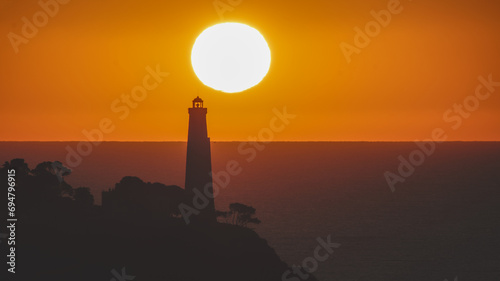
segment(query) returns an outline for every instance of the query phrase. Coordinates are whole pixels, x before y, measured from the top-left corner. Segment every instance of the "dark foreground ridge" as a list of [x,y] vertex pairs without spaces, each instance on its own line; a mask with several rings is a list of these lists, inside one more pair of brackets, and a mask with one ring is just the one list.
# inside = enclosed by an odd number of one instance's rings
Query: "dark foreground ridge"
[[[149,281],[190,280],[242,281],[247,280],[282,280],[283,273],[289,269],[270,246],[251,229],[226,223],[216,223],[209,225],[186,225],[173,206],[182,200],[183,188],[146,183],[135,177],[127,177],[115,186],[114,192],[120,191],[123,200],[132,202],[129,209],[118,206],[108,209],[93,204],[93,197],[88,188],[72,188],[63,179],[71,173],[57,168],[53,162],[45,162],[30,170],[22,158],[5,163],[1,170],[2,178],[7,178],[7,170],[16,169],[16,231],[15,274],[8,273],[6,266],[7,243],[0,243],[2,268],[1,280],[69,280],[76,281],[115,280],[145,280]],[[156,198],[138,199],[137,186],[148,193],[158,192],[159,196],[169,195],[162,206]],[[2,212],[1,220],[6,221],[6,213]],[[7,185],[4,180],[2,187],[7,191]],[[311,274],[309,280],[316,280]]]

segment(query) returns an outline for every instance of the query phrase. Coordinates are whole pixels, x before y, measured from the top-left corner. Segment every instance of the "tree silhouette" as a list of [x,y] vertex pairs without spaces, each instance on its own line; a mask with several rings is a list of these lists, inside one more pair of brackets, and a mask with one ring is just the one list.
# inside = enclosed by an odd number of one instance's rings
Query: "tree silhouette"
[[20,177],[23,178],[29,175],[30,174],[30,170],[27,163],[25,163],[24,159],[22,159],[16,158],[18,159],[13,159],[9,162],[10,161],[6,161],[3,165],[3,170],[11,169],[15,169],[16,171],[16,177]]
[[216,211],[217,217],[221,217],[224,222],[235,225],[245,227],[250,223],[256,224],[260,224],[262,222],[257,218],[252,216],[254,216],[257,210],[251,206],[249,206],[239,203],[233,203],[229,205],[230,211],[225,212],[223,211]]
[[[88,187],[73,188],[62,178],[72,173],[59,162],[43,162],[31,170],[23,159],[14,159],[0,167],[0,173],[5,179],[10,169],[15,169],[16,191],[16,216],[22,219],[23,241],[18,247],[23,254],[23,265],[31,269],[16,273],[23,280],[60,280],[86,281],[99,276],[110,276],[110,269],[125,263],[134,275],[157,277],[148,280],[214,280],[227,281],[241,279],[241,272],[245,272],[245,280],[279,280],[288,267],[276,254],[270,246],[252,230],[244,227],[249,223],[261,223],[255,216],[255,208],[237,203],[231,204],[229,212],[221,212],[232,224],[215,224],[207,227],[186,225],[178,215],[178,205],[186,200],[185,190],[177,186],[146,182],[137,177],[125,177],[111,189],[103,192],[103,206],[93,205],[94,199]],[[58,270],[45,270],[52,264],[58,264]],[[2,181],[0,186],[7,191],[7,181]],[[5,221],[7,212],[2,212],[0,218]],[[149,254],[143,257],[144,250]],[[127,268],[127,276],[131,276]]]
[[89,207],[94,205],[94,198],[90,191],[90,188],[86,187],[78,187],[74,192],[74,193],[73,197],[76,203],[82,206],[84,206]]
[[125,216],[135,215],[141,217],[174,217],[178,215],[179,211],[178,206],[184,199],[184,190],[177,186],[173,185],[169,186],[159,183],[155,183],[145,182],[137,177],[127,176],[122,178],[120,182],[115,185],[115,188],[103,192],[103,198],[102,205],[107,211],[116,215]]
[[[51,188],[51,192],[56,196],[73,196],[73,191],[72,187],[63,180],[59,180],[58,174],[58,170],[56,170],[54,164],[55,162],[46,161],[39,164],[31,171],[31,175],[32,175],[39,181],[43,182],[47,189]],[[71,172],[67,172],[62,175],[69,175]]]
[[[71,170],[63,166],[61,162],[57,162],[46,161],[38,164],[34,169],[30,169],[24,159],[17,158],[10,161],[6,161],[0,170],[0,174],[6,175],[9,170],[15,169],[16,188],[16,192],[19,202],[18,214],[21,215],[31,214],[40,216],[47,215],[52,215],[57,212],[56,210],[60,204],[67,204],[68,200],[72,201],[73,189],[69,184],[64,181],[64,177],[70,174]],[[59,168],[63,168],[64,172],[60,173]]]

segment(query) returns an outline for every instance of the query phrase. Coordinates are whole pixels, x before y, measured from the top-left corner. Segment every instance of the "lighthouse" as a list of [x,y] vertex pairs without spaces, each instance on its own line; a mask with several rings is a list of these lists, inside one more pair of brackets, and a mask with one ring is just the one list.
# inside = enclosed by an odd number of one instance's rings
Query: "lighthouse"
[[207,132],[207,124],[206,120],[207,108],[204,107],[202,98],[196,97],[192,102],[192,107],[188,108],[189,118],[188,140],[187,147],[186,169],[185,180],[185,188],[189,198],[193,198],[202,196],[205,200],[204,205],[199,214],[192,218],[194,222],[216,222],[215,211],[215,206],[213,196],[213,189],[211,159],[210,139]]

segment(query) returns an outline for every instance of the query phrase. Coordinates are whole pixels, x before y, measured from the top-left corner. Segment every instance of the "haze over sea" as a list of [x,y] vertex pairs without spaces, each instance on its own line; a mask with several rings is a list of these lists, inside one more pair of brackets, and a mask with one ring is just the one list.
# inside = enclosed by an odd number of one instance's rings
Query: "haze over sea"
[[[399,154],[406,158],[417,146],[411,142],[281,142],[265,144],[264,150],[257,151],[255,159],[247,161],[249,154],[243,155],[238,152],[239,142],[213,142],[212,147],[212,164],[214,173],[223,170],[228,161],[234,160],[240,163],[242,174],[231,177],[229,185],[215,198],[217,210],[227,210],[229,203],[238,202],[257,208],[257,216],[263,222],[254,228],[276,251],[286,263],[300,265],[305,258],[312,256],[317,244],[316,238],[331,236],[331,241],[342,244],[327,260],[319,263],[316,277],[320,280],[371,280],[440,281],[458,276],[460,280],[500,280],[500,142],[449,142],[437,144],[435,152],[426,159],[405,182],[396,184],[395,193],[391,191],[384,177],[386,171],[397,173]],[[93,149],[91,154],[82,158],[81,162],[65,180],[75,188],[82,186],[91,188],[97,203],[101,202],[101,191],[111,188],[125,176],[136,176],[145,181],[184,186],[186,142],[104,142]],[[24,158],[31,168],[44,161],[66,161],[66,146],[76,147],[77,142],[0,142],[0,160],[4,162],[16,158]]]

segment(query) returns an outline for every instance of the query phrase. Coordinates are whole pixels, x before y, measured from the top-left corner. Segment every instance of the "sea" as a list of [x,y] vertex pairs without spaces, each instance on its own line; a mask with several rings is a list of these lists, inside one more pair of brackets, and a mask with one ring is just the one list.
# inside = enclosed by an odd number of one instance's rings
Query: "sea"
[[[239,173],[230,176],[226,187],[221,189],[215,200],[217,210],[228,210],[229,204],[237,202],[253,206],[261,223],[248,225],[267,241],[286,264],[307,267],[321,281],[335,280],[346,281],[382,280],[387,281],[500,280],[500,142],[452,142],[419,144],[411,142],[271,142],[252,149],[251,144],[236,142],[211,142],[213,174],[219,174],[227,170],[228,163],[237,164]],[[44,161],[60,161],[73,170],[65,180],[74,187],[90,187],[97,204],[101,204],[101,192],[110,189],[125,176],[136,176],[147,182],[156,182],[183,187],[187,146],[185,142],[104,142],[84,151],[85,156],[78,153],[79,142],[0,142],[0,161],[9,161],[15,158],[24,158],[31,168]],[[283,280],[303,281],[305,276],[284,275]],[[326,249],[325,243],[335,243],[336,247]]]

